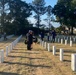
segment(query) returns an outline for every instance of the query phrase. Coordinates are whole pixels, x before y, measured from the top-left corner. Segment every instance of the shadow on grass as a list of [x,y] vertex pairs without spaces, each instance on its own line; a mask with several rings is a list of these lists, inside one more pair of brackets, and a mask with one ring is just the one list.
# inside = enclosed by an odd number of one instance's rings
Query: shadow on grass
[[[26,51],[30,51],[26,49],[28,48],[24,47],[26,48],[20,48],[22,47],[18,48],[14,48],[13,51],[18,51],[16,50],[20,51],[25,50]],[[36,49],[32,48],[34,49],[31,49],[31,51],[48,51],[45,49],[39,49],[41,48]]]
[[51,66],[43,65],[40,64],[38,65],[33,64],[29,63],[31,64],[26,63],[14,62],[10,62],[4,61],[4,63],[7,63],[11,65],[15,64],[27,66],[33,67],[38,68],[36,67],[45,68],[51,68]]
[[55,54],[55,56],[59,56],[59,54]]
[[64,50],[64,52],[69,53],[76,53],[76,51],[72,50]]
[[4,72],[0,72],[0,75],[21,75],[16,73]]
[[[66,56],[64,53],[64,57],[65,56],[71,57],[72,56],[67,54]],[[60,56],[60,54],[55,54],[55,56]]]
[[18,52],[14,51],[16,52],[12,51],[12,53],[26,53],[24,52]]
[[15,48],[12,50],[27,50],[27,48]]
[[27,51],[23,52],[17,51],[12,51],[12,53],[20,53],[31,54],[39,54],[41,53],[37,52],[31,51],[33,52]]
[[71,60],[64,60],[64,62],[71,62]]
[[46,58],[38,58],[40,57],[36,58],[27,57],[21,56],[13,56],[9,55],[8,57],[15,58],[23,58],[34,59],[42,59],[40,60],[44,59]]
[[64,57],[65,56],[71,57],[72,56],[67,54],[66,56],[64,53]]
[[[76,53],[76,51],[74,50],[67,50],[63,49],[65,53]],[[60,50],[58,49],[56,49],[56,52],[60,52]]]
[[31,54],[40,54],[40,52],[36,52],[34,51],[28,52],[28,51],[24,53]]

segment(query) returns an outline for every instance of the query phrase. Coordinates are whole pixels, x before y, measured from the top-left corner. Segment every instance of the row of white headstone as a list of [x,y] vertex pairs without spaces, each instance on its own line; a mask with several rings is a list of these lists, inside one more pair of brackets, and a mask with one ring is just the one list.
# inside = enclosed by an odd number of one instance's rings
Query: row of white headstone
[[5,38],[9,39],[13,37],[15,35],[13,34],[8,36]]
[[56,37],[55,41],[58,42],[60,42],[61,39],[66,40],[69,42],[71,40],[74,42],[76,42],[76,38],[71,39],[73,38],[67,39],[62,38],[64,37],[60,38],[62,37]]
[[[8,36],[5,38],[9,39],[13,37],[15,35],[13,34]],[[3,41],[4,39],[4,37],[2,37],[1,36],[0,41]]]
[[[22,35],[19,36],[19,37],[8,46],[6,46],[6,55],[7,57],[9,52],[10,53],[19,41],[21,39]],[[0,63],[4,62],[4,50],[2,50],[4,49],[0,50]]]
[[[61,35],[57,35],[55,39],[55,42],[61,43],[60,42],[62,38],[64,42],[66,39],[69,43],[69,41],[74,41],[72,42],[76,43],[76,36],[67,36]],[[49,36],[49,40],[51,41],[52,40],[52,36]],[[48,37],[47,36],[43,37],[47,40]]]
[[[76,54],[71,54],[71,67],[72,71],[76,71]],[[51,51],[50,47],[50,43],[45,42],[40,40],[40,44],[43,48],[48,49],[49,53]],[[61,47],[60,49],[60,61],[63,61],[64,59],[64,51]],[[54,56],[56,53],[56,48],[57,47],[53,46],[53,52],[52,50]]]
[[[71,45],[72,47],[76,39],[75,37],[75,40],[71,40],[70,38],[70,40],[57,37],[55,39],[56,44],[57,43],[59,43],[67,45],[69,40],[70,47]],[[50,40],[51,42],[52,38],[50,35]],[[74,42],[73,43],[73,41],[74,41]]]
[[[74,41],[70,40],[70,46],[73,46],[73,42]],[[65,41],[65,45],[69,44],[68,43],[66,39]],[[61,44],[63,44],[63,39],[61,39]]]
[[70,40],[74,40],[75,37],[76,39],[76,36],[64,35],[57,35],[56,37],[65,39]]

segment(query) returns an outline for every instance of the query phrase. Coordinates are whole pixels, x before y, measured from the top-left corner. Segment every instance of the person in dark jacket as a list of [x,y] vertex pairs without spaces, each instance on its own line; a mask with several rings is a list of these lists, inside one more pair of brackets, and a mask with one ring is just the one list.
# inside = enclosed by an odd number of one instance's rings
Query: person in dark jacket
[[52,42],[55,42],[56,32],[54,29],[52,32]]
[[47,39],[49,42],[50,35],[49,31],[47,34]]
[[41,31],[41,39],[43,42],[44,35],[43,31],[42,33]]
[[33,43],[33,35],[31,30],[30,29],[26,36],[27,38],[27,50],[31,50],[32,48],[31,47]]

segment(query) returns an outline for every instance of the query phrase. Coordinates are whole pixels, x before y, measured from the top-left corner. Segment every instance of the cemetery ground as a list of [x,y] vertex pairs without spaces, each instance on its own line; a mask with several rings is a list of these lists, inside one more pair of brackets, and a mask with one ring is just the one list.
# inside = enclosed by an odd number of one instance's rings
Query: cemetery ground
[[[73,72],[71,69],[71,54],[76,52],[76,50],[75,46],[73,47],[68,46],[70,45],[66,45],[58,43],[52,43],[50,44],[51,50],[49,53],[47,49],[43,49],[45,48],[39,45],[41,44],[33,44],[33,49],[31,51],[27,50],[26,45],[24,43],[25,38],[23,36],[21,39],[11,52],[9,53],[8,57],[4,56],[4,62],[2,63],[0,63],[0,75],[76,75],[76,72]],[[6,41],[0,42],[0,49],[4,49],[4,53],[5,51],[5,47],[11,43],[12,41],[16,39],[16,37],[14,37]],[[61,62],[59,59],[59,49],[62,48],[64,49],[64,60]],[[52,51],[52,47],[53,45],[56,46],[56,55],[53,55]]]

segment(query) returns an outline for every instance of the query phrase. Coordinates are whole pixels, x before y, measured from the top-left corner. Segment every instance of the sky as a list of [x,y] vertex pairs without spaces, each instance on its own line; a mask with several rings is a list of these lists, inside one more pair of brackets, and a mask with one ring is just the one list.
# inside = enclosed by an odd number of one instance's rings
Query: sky
[[[51,5],[53,8],[54,6],[57,2],[57,0],[45,0],[45,4],[46,2],[45,6]],[[29,21],[30,19],[31,23],[35,24],[34,23],[37,21],[32,17],[36,14],[32,14],[34,15],[30,16]],[[51,24],[55,27],[59,27],[60,25],[60,24],[55,22],[51,22]],[[28,3],[32,3],[33,0],[22,0],[25,1]],[[40,17],[42,18],[40,19],[44,19],[48,16],[44,15]],[[41,24],[45,24],[48,25],[47,22],[43,21],[42,20]]]
[[[57,2],[57,0],[45,0],[46,4],[46,6],[51,5],[53,7]],[[25,1],[28,3],[30,3],[34,0],[22,0]]]

